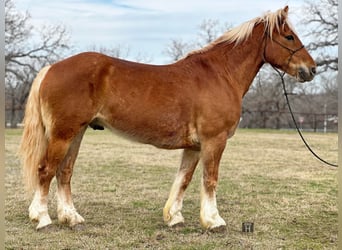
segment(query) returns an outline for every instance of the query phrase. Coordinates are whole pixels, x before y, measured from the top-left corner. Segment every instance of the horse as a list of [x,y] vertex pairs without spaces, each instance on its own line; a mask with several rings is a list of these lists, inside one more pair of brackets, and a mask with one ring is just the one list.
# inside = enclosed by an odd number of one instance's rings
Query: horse
[[100,129],[106,128],[136,141],[163,149],[183,149],[181,163],[163,210],[164,223],[171,227],[184,223],[184,217],[181,213],[185,191],[192,178],[195,169],[200,160],[203,165],[200,193],[200,224],[206,230],[218,230],[226,228],[226,223],[219,213],[216,198],[220,160],[228,139],[232,137],[239,123],[243,98],[261,67],[267,63],[295,78],[299,82],[312,81],[316,72],[316,63],[301,42],[288,19],[288,5],[274,12],[268,12],[227,31],[221,36],[201,49],[191,52],[177,62],[165,65],[152,65],[127,61],[93,52],[85,52],[65,59],[41,69],[32,84],[25,111],[23,134],[19,151],[22,159],[24,180],[29,191],[34,192],[33,199],[29,207],[29,218],[38,223],[35,229],[40,230],[52,224],[48,211],[48,195],[51,181],[55,176],[57,180],[57,209],[58,221],[72,227],[82,224],[85,220],[76,210],[73,203],[70,184],[75,160],[78,154],[82,138],[87,128]]

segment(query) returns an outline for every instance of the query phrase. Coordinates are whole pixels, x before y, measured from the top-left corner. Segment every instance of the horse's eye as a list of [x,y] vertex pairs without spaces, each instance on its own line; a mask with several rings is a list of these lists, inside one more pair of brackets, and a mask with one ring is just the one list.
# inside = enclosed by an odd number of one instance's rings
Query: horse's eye
[[292,35],[288,35],[284,37],[286,38],[286,39],[290,41],[292,40],[293,42],[294,38]]

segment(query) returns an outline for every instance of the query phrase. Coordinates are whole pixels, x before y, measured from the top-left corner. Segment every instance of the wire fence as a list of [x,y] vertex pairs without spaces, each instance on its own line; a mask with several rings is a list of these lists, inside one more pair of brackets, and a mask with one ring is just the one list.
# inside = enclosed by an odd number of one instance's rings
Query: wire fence
[[[256,110],[243,110],[240,123],[240,127],[245,128],[259,128],[282,129],[295,129],[290,113],[288,111]],[[295,118],[301,130],[316,132],[337,132],[338,128],[338,117],[336,113],[308,113],[294,112]]]

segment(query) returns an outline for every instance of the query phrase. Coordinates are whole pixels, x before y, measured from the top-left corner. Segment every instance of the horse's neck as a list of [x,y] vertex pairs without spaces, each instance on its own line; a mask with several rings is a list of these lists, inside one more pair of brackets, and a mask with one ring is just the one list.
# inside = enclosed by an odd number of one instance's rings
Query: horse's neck
[[[227,80],[228,84],[233,85],[238,85],[236,86],[240,91],[242,97],[248,90],[253,81],[253,80],[263,64],[264,64],[263,56],[264,50],[264,44],[262,35],[258,35],[256,32],[245,41],[236,46],[230,45],[226,48],[218,48],[216,52],[218,57],[222,58],[221,60],[217,60],[216,64],[216,68],[221,71],[220,74],[225,75]],[[223,46],[222,44],[217,46]]]

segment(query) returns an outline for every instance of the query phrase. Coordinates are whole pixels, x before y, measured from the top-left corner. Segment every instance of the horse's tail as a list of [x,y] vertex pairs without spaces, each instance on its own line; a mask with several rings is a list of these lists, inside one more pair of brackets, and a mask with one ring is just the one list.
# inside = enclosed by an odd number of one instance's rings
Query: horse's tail
[[33,82],[27,102],[25,111],[24,122],[23,120],[24,126],[23,134],[19,150],[23,166],[23,174],[24,182],[28,191],[35,190],[39,182],[38,173],[38,169],[41,161],[46,151],[48,143],[46,133],[45,134],[46,129],[42,119],[41,106],[39,92],[42,80],[43,80],[50,66],[46,66],[40,71]]

